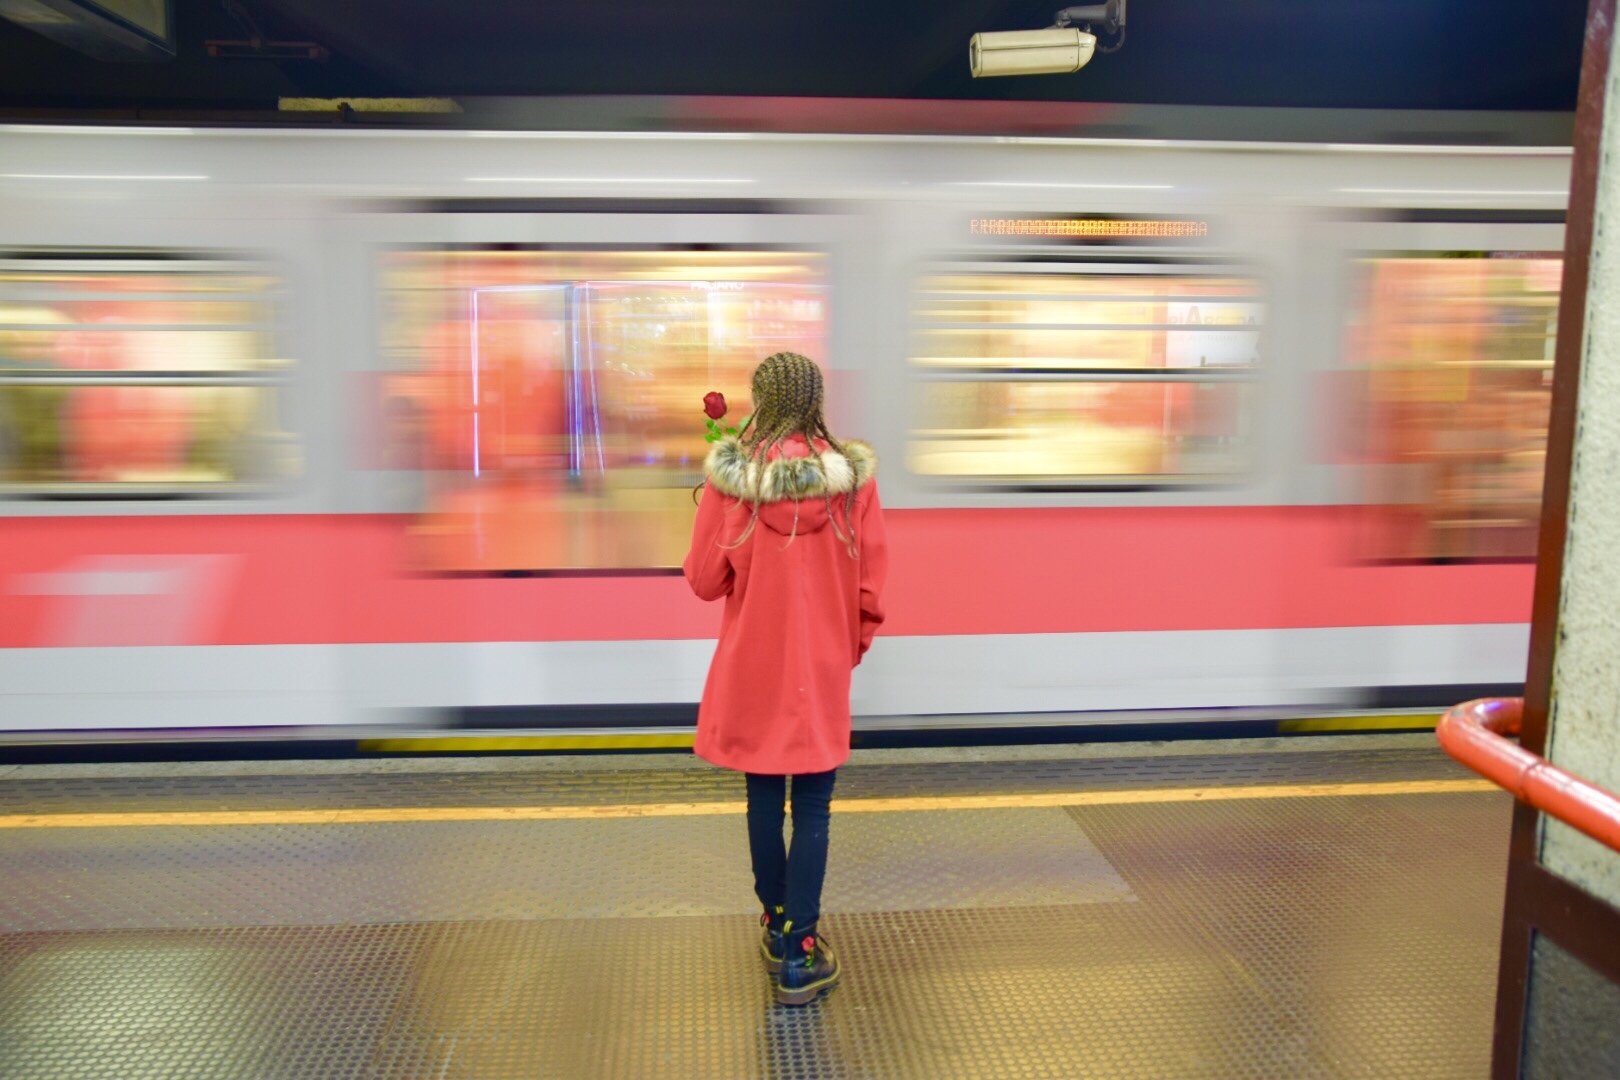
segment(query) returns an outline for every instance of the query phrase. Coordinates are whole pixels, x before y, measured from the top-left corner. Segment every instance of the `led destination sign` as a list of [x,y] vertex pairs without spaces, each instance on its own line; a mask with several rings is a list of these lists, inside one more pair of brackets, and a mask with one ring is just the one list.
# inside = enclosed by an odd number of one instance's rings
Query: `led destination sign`
[[1099,241],[1189,239],[1208,238],[1209,222],[1200,220],[1180,219],[1142,219],[1097,217],[1012,216],[970,219],[970,235],[989,237],[1015,237],[1058,240]]

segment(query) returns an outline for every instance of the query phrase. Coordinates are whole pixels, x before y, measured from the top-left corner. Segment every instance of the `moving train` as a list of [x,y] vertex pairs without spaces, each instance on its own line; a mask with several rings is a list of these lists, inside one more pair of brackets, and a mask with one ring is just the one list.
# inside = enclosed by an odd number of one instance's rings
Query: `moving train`
[[0,126],[0,728],[5,741],[515,730],[680,740],[689,733],[719,618],[679,577],[703,452],[703,394],[718,389],[742,412],[751,365],[783,348],[817,357],[828,371],[832,426],[875,444],[892,548],[890,620],[854,683],[857,732],[1326,716],[1431,707],[1523,683],[1570,156],[1567,147],[835,132],[112,126]]

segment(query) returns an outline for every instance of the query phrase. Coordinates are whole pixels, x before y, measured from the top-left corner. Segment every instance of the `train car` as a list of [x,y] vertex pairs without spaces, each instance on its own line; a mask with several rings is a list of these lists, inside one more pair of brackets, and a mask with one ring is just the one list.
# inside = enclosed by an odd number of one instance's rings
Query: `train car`
[[719,611],[692,598],[680,574],[703,452],[702,395],[720,389],[741,411],[752,364],[783,348],[814,356],[828,369],[833,427],[875,443],[893,553],[889,623],[855,681],[857,731],[1325,716],[1430,706],[1523,682],[1569,160],[1563,147],[1273,143],[1104,138],[770,133],[5,126],[0,135],[0,730],[8,740],[410,735],[444,729],[635,736],[645,745],[688,743]]

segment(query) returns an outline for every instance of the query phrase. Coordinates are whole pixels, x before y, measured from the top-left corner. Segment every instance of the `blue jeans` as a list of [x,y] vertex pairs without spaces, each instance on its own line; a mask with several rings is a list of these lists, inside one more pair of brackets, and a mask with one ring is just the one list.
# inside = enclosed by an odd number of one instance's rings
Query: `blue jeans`
[[784,843],[784,807],[788,776],[746,773],[748,830],[756,894],[767,911],[781,905],[795,930],[811,928],[818,920],[828,852],[830,802],[837,770],[793,776],[791,790],[793,827],[791,849]]

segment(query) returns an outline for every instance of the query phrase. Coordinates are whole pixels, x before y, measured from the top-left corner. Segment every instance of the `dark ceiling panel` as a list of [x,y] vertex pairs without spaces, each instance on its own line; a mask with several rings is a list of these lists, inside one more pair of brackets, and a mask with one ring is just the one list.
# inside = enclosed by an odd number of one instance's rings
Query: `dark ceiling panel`
[[204,40],[244,37],[243,23],[227,13],[225,0],[175,0],[178,58],[163,64],[127,65],[96,62],[11,24],[0,23],[0,105],[45,107],[273,107],[278,96],[698,94],[968,98],[1293,107],[1568,110],[1574,105],[1584,12],[1577,2],[1531,7],[1505,0],[1228,0],[1133,0],[1126,46],[1074,75],[974,81],[967,75],[966,42],[974,31],[1040,27],[1060,4],[1012,0],[831,0],[780,5],[752,0],[626,0],[609,4],[542,0],[236,0],[269,39],[318,41],[334,52],[329,62],[208,59]]

